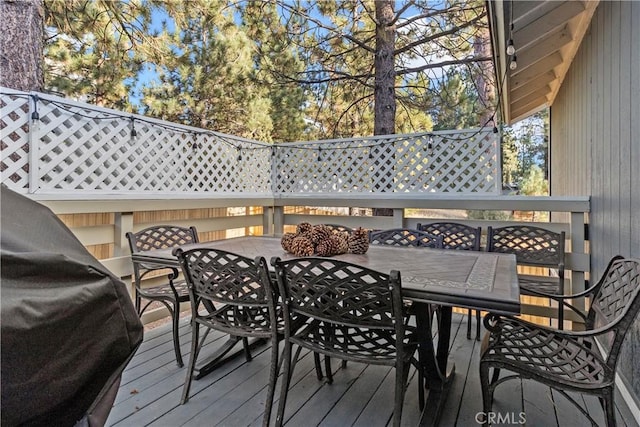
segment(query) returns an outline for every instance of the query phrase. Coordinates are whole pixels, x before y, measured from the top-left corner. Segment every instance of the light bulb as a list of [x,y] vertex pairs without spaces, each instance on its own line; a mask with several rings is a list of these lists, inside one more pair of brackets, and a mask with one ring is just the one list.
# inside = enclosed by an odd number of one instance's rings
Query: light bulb
[[516,51],[512,38],[508,42],[507,48],[506,49],[506,53],[509,55],[514,55]]
[[510,70],[516,70],[517,68],[516,56],[514,55],[509,65]]

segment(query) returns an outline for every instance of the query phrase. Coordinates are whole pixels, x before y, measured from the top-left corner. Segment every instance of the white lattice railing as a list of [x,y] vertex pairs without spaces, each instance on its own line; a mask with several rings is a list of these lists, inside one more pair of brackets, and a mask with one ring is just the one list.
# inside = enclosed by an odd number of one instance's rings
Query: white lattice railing
[[496,194],[500,192],[500,180],[498,135],[486,129],[281,144],[269,144],[125,113],[39,93],[24,93],[2,88],[0,124],[2,152],[1,162],[2,182],[17,191],[32,193],[69,193],[81,190],[85,193],[148,194],[218,193],[267,194],[356,192],[361,193],[445,193]]

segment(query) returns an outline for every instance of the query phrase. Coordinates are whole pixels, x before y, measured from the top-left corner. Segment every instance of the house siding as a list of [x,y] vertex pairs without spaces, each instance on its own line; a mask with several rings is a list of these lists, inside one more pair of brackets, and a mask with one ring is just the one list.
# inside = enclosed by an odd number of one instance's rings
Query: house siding
[[[616,254],[640,258],[640,2],[624,1],[620,2],[600,2],[587,33],[565,78],[551,109],[551,194],[555,196],[568,195],[591,195],[591,209],[589,230],[592,280],[598,280],[610,258]],[[635,394],[636,402],[640,401],[640,320],[638,318],[624,347],[619,371]]]

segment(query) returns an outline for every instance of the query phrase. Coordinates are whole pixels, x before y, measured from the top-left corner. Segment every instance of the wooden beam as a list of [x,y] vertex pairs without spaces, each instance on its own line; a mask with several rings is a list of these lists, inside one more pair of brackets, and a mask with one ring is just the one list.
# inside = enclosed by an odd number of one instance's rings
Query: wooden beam
[[529,81],[544,73],[552,70],[563,62],[562,56],[558,51],[524,69],[518,68],[512,72],[511,77],[517,80],[524,79],[525,81]]
[[535,103],[540,103],[544,104],[544,103],[548,102],[548,98],[550,91],[544,89],[544,88],[532,93],[531,93],[525,97],[515,102],[512,102],[511,105],[512,109],[517,110],[521,110],[524,106],[529,106]]
[[544,38],[548,33],[552,32],[559,27],[563,26],[570,20],[581,13],[585,10],[585,5],[579,1],[566,1],[561,3],[552,11],[543,15],[529,23],[525,26],[520,28],[514,26],[513,40],[516,45],[524,48],[535,43],[540,39]]
[[513,19],[514,27],[522,28],[542,17],[550,13],[559,6],[560,1],[513,1],[511,2],[513,9]]
[[552,32],[538,42],[522,49],[517,49],[516,55],[517,55],[518,68],[523,70],[559,50],[563,47],[572,42],[572,36],[567,26],[566,25]]
[[544,89],[547,93],[552,91],[551,87],[548,82],[541,78],[538,78],[526,85],[522,86],[518,89],[514,89],[511,93],[511,101],[515,102],[520,100],[531,93]]
[[543,96],[527,104],[522,105],[518,103],[517,107],[512,104],[511,108],[513,117],[524,117],[533,113],[540,110],[546,106],[548,106],[547,100],[547,96]]
[[[527,87],[529,83],[533,84],[534,82],[538,82],[538,87],[543,86],[550,83],[557,78],[556,74],[552,71],[547,72],[541,75],[531,82],[527,82],[523,80],[519,79],[511,81],[511,85],[510,88],[511,92],[523,90],[526,85]],[[521,96],[526,95],[526,93],[519,92],[518,95]]]
[[552,105],[561,86],[565,76],[569,68],[590,25],[592,18],[599,3],[599,0],[595,0],[586,2],[586,8],[584,12],[572,20],[568,25],[568,27],[573,29],[573,36],[574,42],[570,45],[568,50],[564,55],[564,62],[557,72],[558,72],[558,81],[553,90],[550,99],[550,103]]

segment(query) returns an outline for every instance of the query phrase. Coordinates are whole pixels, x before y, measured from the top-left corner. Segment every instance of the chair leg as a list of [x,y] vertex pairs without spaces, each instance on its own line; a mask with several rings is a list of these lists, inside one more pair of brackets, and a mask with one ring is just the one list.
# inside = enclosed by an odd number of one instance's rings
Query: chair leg
[[615,427],[616,425],[615,411],[614,400],[614,391],[611,387],[604,390],[604,395],[600,399],[604,412],[605,418],[605,423],[606,427]]
[[476,310],[476,341],[480,341],[481,335],[481,312],[478,310]]
[[248,337],[243,337],[242,339],[245,356],[246,361],[249,362],[252,360],[252,357],[250,349]]
[[563,305],[561,301],[559,301],[558,304],[558,328],[559,330],[563,330],[564,324],[564,312]]
[[141,315],[141,297],[137,289],[136,288],[135,295],[135,308],[138,315]]
[[282,358],[283,356],[283,368],[282,381],[279,402],[278,403],[278,410],[275,423],[275,427],[280,427],[283,425],[284,417],[284,411],[289,387],[292,374],[291,369],[291,356],[292,344],[288,342],[285,342]]
[[[487,363],[480,362],[480,379],[482,394],[483,408],[483,412],[485,417],[483,421],[483,426],[488,426],[488,422],[487,415],[491,412],[493,396],[493,391],[490,383],[489,382],[489,367]],[[494,368],[494,377],[496,372],[500,370],[495,369]]]
[[270,423],[271,414],[272,410],[274,394],[279,371],[278,348],[278,341],[276,340],[272,342],[271,355],[271,362],[270,375],[268,387],[267,397],[265,403],[265,412],[263,418],[263,427],[268,427]]
[[320,356],[319,354],[314,352],[313,356],[314,358],[314,362],[317,378],[320,382],[324,377],[322,371],[321,365]]
[[329,356],[325,356],[324,359],[326,375],[328,384],[332,384],[333,382],[333,378],[331,366],[331,359]]
[[177,365],[180,367],[184,366],[180,348],[179,335],[179,329],[180,309],[179,307],[180,303],[179,301],[172,305],[174,306],[173,313],[171,313],[173,322],[173,332],[174,350],[175,352]]
[[[395,381],[394,407],[393,420],[393,427],[400,427],[401,424],[402,410],[404,398],[406,381],[408,377],[408,367],[399,359],[396,364]],[[398,359],[404,356],[402,355],[397,355]]]
[[468,309],[467,318],[467,339],[471,339],[471,334],[472,322],[471,318],[472,314],[472,310],[470,309]]
[[[193,322],[192,329],[192,337],[190,358],[185,381],[183,388],[183,392],[181,400],[181,404],[185,404],[189,399],[189,393],[195,367],[195,365],[199,351],[199,325],[197,322]],[[204,338],[202,341],[204,342]]]
[[[421,413],[425,406],[425,382],[424,373],[422,369],[422,367],[421,366],[418,370],[418,384],[419,388],[418,392],[419,400],[419,408]],[[422,362],[417,362],[420,363]]]

